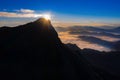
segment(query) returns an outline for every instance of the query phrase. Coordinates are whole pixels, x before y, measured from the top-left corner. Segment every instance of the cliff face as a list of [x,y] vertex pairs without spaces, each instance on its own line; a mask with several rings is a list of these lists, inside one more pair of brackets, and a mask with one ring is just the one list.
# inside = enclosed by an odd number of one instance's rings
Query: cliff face
[[10,79],[15,80],[58,80],[100,80],[100,78],[98,78],[98,74],[94,72],[94,71],[88,63],[83,57],[79,55],[74,52],[61,42],[62,41],[58,38],[58,34],[57,33],[51,24],[49,20],[45,20],[44,18],[41,18],[37,20],[37,21],[11,28],[9,27],[4,27],[0,28],[0,54],[0,68],[1,80],[6,80]]

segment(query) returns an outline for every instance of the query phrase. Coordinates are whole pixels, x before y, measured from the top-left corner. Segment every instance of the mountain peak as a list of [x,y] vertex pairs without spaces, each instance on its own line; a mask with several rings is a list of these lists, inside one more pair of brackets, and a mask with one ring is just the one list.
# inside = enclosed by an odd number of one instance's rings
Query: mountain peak
[[37,20],[33,22],[34,27],[38,27],[42,32],[44,36],[47,35],[47,37],[58,37],[58,35],[56,31],[52,25],[50,20],[48,20],[44,18],[41,18],[37,19]]
[[44,18],[40,18],[36,20],[35,23],[39,23],[46,24],[51,24],[50,20],[48,20]]
[[[63,44],[59,38],[57,33],[51,23],[50,20],[46,20],[45,18],[41,18],[33,22],[23,25],[18,26],[13,28],[6,28],[6,29],[1,31],[0,34],[0,55],[2,63],[3,63],[6,65],[0,64],[0,74],[3,74],[0,76],[4,76],[1,78],[6,78],[3,80],[7,80],[10,78],[14,80],[25,80],[32,79],[39,80],[37,79],[44,80],[50,80],[48,79],[55,80],[59,80],[57,79],[63,80],[67,80],[65,79],[72,80],[81,80],[79,79],[86,80],[100,80],[95,78],[99,76],[96,76],[94,72],[90,66],[86,65],[87,62],[83,62],[86,61],[82,59],[82,56],[80,57],[66,46]],[[17,79],[13,79],[16,77],[17,75]]]

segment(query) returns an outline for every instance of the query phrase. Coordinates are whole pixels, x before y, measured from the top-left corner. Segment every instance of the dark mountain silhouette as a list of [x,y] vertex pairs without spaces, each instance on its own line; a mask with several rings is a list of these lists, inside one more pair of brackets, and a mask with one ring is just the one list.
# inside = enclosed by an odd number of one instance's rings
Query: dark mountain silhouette
[[54,29],[49,20],[45,20],[44,18],[41,18],[37,20],[37,21],[15,27],[9,28],[11,27],[4,27],[0,28],[0,77],[1,80],[6,80],[10,79],[15,80],[101,80],[102,77],[99,77],[99,74],[94,71],[94,69],[92,69],[92,66],[87,64],[88,62],[82,59],[85,59],[83,58],[77,54],[61,42],[56,31]]
[[114,45],[113,49],[116,51],[120,51],[120,41],[118,41],[114,43]]
[[113,29],[119,31],[120,31],[120,26],[116,28]]
[[68,47],[75,52],[77,53],[75,54],[79,54],[80,58],[85,61],[89,61],[89,63],[86,63],[91,65],[92,63],[92,66],[95,72],[99,74],[99,76],[103,78],[103,80],[120,80],[120,62],[119,64],[120,60],[120,51],[103,52],[97,51],[98,50],[88,49],[86,48],[82,50],[78,48],[75,44],[67,44]]
[[[118,51],[119,52],[114,51],[110,52],[100,52],[95,50],[89,49],[83,49],[81,52],[84,57],[92,64],[95,65],[93,66],[104,70],[105,70],[105,71],[117,76],[120,76],[120,62],[119,64],[120,60],[120,52]],[[104,73],[103,71],[102,73]]]
[[116,28],[113,29],[116,30],[120,30],[120,26]]
[[92,63],[91,60],[89,61],[88,57],[80,53],[99,53],[99,51],[89,50],[91,51],[86,50],[84,51],[80,49],[74,44],[63,44],[59,38],[57,33],[51,24],[52,23],[48,20],[43,19],[45,18],[41,18],[33,22],[29,23],[24,25],[22,25],[15,27],[4,27],[0,28],[0,80],[6,80],[10,79],[15,80],[118,80],[120,79],[119,76],[109,73],[109,71],[105,71],[104,69],[100,68]]
[[116,28],[110,30],[111,32],[120,33],[120,26]]

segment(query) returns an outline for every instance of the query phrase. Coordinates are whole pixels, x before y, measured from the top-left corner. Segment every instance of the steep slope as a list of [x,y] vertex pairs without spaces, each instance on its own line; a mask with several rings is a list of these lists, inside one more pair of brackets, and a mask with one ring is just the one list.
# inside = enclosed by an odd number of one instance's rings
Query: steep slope
[[6,80],[10,79],[15,80],[101,80],[97,73],[95,73],[91,66],[85,61],[83,57],[76,54],[61,42],[56,31],[54,29],[49,20],[45,20],[44,18],[41,18],[34,22],[33,22],[23,25],[11,28],[7,27],[4,27],[0,29],[0,53],[0,72],[1,76],[0,79],[2,80]]
[[[102,75],[108,79],[106,80],[120,80],[120,62],[119,64],[120,60],[120,51],[105,52],[101,52],[90,49],[83,49],[81,52],[82,55],[93,65],[94,65],[94,68],[99,68],[95,71],[99,71],[101,75]],[[112,76],[109,75],[110,73],[111,75]],[[107,71],[107,75],[106,73]],[[102,71],[103,70],[105,71]]]
[[89,64],[92,64],[92,66],[95,72],[99,74],[99,76],[103,78],[103,80],[120,80],[120,62],[119,64],[120,60],[120,51],[103,52],[102,52],[95,50],[91,49],[87,49],[87,48],[82,50],[82,48],[80,51],[79,47],[78,47],[74,44],[66,44],[69,48],[78,54],[79,54],[81,59],[85,61],[86,58],[88,62],[89,61],[88,65]]

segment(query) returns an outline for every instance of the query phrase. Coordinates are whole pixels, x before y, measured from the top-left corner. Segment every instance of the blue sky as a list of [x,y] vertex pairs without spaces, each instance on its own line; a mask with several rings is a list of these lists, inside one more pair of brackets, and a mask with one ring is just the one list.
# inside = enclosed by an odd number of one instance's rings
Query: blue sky
[[[74,23],[79,24],[89,24],[87,25],[96,24],[114,24],[119,25],[120,21],[120,4],[119,6],[120,0],[28,0],[1,0],[0,11],[0,12],[14,13],[19,13],[21,14],[21,10],[29,10],[34,11],[35,14],[48,13],[52,14],[54,16],[53,20],[55,20],[52,22],[63,22],[63,24],[67,23],[68,24],[72,22],[74,25]],[[4,15],[3,17],[3,13],[1,13],[0,14],[0,21],[3,21],[4,19],[4,25],[8,22],[6,21],[12,20],[14,22],[15,19],[12,17],[12,18],[9,16],[10,19],[9,20],[7,15],[7,17]],[[17,17],[18,23],[20,23],[20,21],[27,21],[30,19],[24,19]],[[0,22],[1,26],[3,22]],[[19,15],[21,16],[23,15]],[[10,22],[9,23],[10,25]]]

